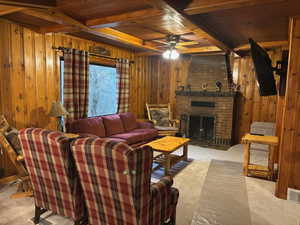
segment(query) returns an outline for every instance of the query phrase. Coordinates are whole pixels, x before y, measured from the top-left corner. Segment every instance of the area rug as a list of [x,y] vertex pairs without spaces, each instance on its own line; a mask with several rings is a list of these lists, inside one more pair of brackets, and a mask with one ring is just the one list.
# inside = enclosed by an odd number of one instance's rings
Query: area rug
[[205,179],[203,188],[201,192],[198,208],[195,210],[192,221],[192,225],[251,225],[251,221],[248,200],[245,177],[243,176],[242,169],[242,163],[228,161],[212,160],[209,167],[207,175]]
[[[181,161],[172,166],[169,171],[169,175],[172,175],[170,176],[175,177],[178,173],[182,172],[184,168],[185,168],[194,161],[192,160],[194,159],[189,159],[186,161]],[[152,182],[158,180],[164,176],[165,176],[165,170],[163,166],[159,166],[155,163],[153,163],[153,168],[158,167],[157,169],[152,172],[151,178]]]

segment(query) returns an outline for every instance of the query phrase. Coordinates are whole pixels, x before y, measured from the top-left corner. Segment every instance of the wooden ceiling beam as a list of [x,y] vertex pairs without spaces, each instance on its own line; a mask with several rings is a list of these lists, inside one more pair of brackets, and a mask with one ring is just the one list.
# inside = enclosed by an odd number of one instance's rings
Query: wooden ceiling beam
[[39,32],[44,33],[67,33],[78,32],[81,30],[77,27],[76,27],[68,25],[50,25],[52,26],[48,26],[40,27]]
[[46,9],[51,9],[56,7],[56,1],[54,0],[18,0],[12,1],[0,0],[0,4],[17,7],[28,8]]
[[[186,49],[188,48],[181,49],[177,49],[180,54],[192,54],[197,53],[201,54],[206,53],[219,53],[224,52],[221,49],[215,46],[206,46],[204,47],[194,48]],[[148,56],[161,55],[161,53],[155,52],[139,52],[141,53],[136,53],[137,56]]]
[[0,5],[0,16],[1,16],[13,13],[20,11],[21,11],[25,8],[10,6],[4,5]]
[[175,7],[163,0],[143,0],[149,5],[150,5],[155,8],[161,10],[165,13],[171,18],[178,23],[190,29],[194,34],[200,38],[202,38],[206,39],[212,44],[218,47],[224,51],[227,52],[233,51],[233,48],[216,36],[214,32],[209,29],[203,24],[197,24],[193,23],[189,17],[182,10]]
[[184,54],[201,53],[215,52],[219,52],[223,51],[219,48],[215,46],[204,46],[206,47],[190,48],[185,49],[179,50],[178,49],[179,53]]
[[144,40],[141,39],[131,35],[121,32],[111,28],[95,28],[97,29],[93,29],[93,31],[99,34],[103,37],[108,39],[117,41],[122,43],[125,44],[150,50],[161,52],[156,46],[150,43],[148,43],[146,44]]
[[283,2],[287,0],[222,0],[212,1],[194,0],[190,5],[192,6],[188,7],[183,11],[189,15],[201,14],[213,12],[230,9],[246,7],[265,4]]
[[[273,41],[269,42],[257,42],[259,46],[260,45],[263,48],[268,48],[266,49],[270,48],[283,47],[287,47],[288,45],[288,41]],[[250,45],[248,44],[244,45],[238,47],[233,50],[237,51],[246,51],[250,50]]]
[[196,41],[187,41],[185,42],[180,42],[176,44],[179,46],[183,46],[196,45],[200,43]]
[[95,28],[114,27],[119,25],[125,22],[135,21],[139,19],[146,18],[154,16],[158,16],[162,14],[162,12],[161,11],[156,9],[150,8],[151,9],[146,9],[138,10],[134,11],[111,16],[103,17],[92,19],[86,21],[85,24],[90,27]]
[[58,23],[58,25],[43,27],[40,28],[40,32],[46,33],[49,32],[77,32],[81,31],[86,32],[93,35],[111,40],[113,40],[123,44],[150,50],[155,51],[161,51],[154,45],[150,43],[146,43],[141,39],[131,35],[129,35],[111,28],[101,28],[93,29],[55,9],[51,9],[46,10],[38,9],[39,10],[34,9],[26,12],[32,16],[46,20],[52,22]]
[[64,24],[66,24],[64,19],[61,18],[56,15],[54,15],[54,11],[47,11],[39,9],[26,9],[22,11],[23,14],[39,18],[43,20],[44,20],[55,23],[63,25]]

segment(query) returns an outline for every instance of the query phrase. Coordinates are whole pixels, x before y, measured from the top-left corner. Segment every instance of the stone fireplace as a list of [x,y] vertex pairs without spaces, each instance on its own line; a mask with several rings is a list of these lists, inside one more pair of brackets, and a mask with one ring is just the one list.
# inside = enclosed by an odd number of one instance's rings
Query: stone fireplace
[[[233,112],[235,92],[230,89],[228,83],[228,70],[225,56],[197,56],[192,58],[187,79],[187,85],[176,92],[176,109],[177,115],[181,120],[181,132],[187,137],[191,138],[193,143],[206,146],[230,146],[232,141],[232,134]],[[217,88],[216,83],[222,83],[222,89]]]

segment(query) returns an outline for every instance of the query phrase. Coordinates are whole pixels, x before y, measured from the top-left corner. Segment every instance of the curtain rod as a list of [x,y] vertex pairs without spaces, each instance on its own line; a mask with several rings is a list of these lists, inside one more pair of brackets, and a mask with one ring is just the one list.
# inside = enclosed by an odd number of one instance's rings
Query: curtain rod
[[[116,60],[119,58],[116,58],[108,56],[101,55],[93,53],[89,53],[89,55],[97,57],[100,57],[109,59],[117,61]],[[69,48],[61,47],[54,47],[53,45],[52,49],[60,51],[62,51],[66,49],[67,49]],[[134,61],[130,60],[129,62],[130,64],[134,64]]]

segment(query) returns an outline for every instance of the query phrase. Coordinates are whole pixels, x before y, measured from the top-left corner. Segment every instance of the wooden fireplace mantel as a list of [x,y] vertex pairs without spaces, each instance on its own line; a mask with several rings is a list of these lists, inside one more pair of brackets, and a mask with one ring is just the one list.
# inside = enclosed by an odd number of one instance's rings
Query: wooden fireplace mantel
[[208,91],[177,91],[175,92],[177,96],[195,96],[212,97],[233,97],[235,96],[237,92],[220,92],[214,91],[216,92]]

